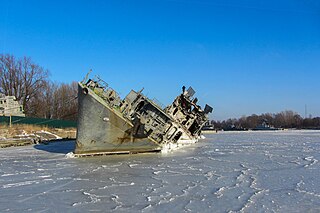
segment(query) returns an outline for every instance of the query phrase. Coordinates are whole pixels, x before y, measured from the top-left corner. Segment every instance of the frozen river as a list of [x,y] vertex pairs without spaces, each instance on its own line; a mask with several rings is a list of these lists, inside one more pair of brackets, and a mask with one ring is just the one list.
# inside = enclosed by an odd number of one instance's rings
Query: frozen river
[[75,159],[66,157],[66,153],[73,150],[74,142],[53,143],[48,145],[41,145],[0,149],[0,212],[84,212],[95,211],[110,212],[114,211],[135,212],[239,212],[320,212],[320,135],[320,131],[284,131],[280,132],[229,132],[207,135],[207,139],[200,142],[167,154],[145,154],[81,158]]

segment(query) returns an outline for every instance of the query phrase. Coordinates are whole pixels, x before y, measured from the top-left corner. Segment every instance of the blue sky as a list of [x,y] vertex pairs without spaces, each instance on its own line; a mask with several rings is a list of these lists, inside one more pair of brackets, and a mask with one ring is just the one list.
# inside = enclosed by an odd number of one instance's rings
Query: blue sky
[[271,0],[267,1],[251,0],[161,0],[67,1],[31,1],[0,0],[0,53],[9,53],[18,57],[29,56],[37,63],[50,71],[52,80],[65,83],[82,80],[90,68],[124,96],[132,89],[138,90],[144,87],[144,93],[151,98],[155,97],[166,106],[180,93],[182,85],[194,87],[202,105],[208,103],[216,109],[210,118],[218,120],[246,115],[292,110],[304,116],[306,104],[309,114],[320,117],[320,2],[315,0]]

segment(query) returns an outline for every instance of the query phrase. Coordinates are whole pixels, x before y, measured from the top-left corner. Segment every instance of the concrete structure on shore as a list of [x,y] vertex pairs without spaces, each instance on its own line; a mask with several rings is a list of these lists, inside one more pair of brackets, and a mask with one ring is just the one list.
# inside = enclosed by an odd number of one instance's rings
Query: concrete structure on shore
[[25,117],[23,106],[19,104],[15,97],[16,96],[5,96],[0,94],[0,116],[20,116]]

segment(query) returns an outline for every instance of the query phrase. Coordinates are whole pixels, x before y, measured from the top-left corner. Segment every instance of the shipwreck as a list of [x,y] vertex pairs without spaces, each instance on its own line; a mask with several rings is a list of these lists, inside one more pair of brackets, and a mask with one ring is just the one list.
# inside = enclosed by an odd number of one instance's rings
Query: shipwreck
[[213,108],[207,105],[202,109],[197,103],[198,99],[194,97],[195,92],[190,86],[188,90],[183,86],[181,94],[175,98],[172,104],[164,108],[138,91],[131,90],[129,94],[122,100],[117,92],[113,89],[104,81],[98,77],[94,79],[89,79],[87,74],[85,79],[78,84],[78,117],[76,147],[74,153],[79,156],[113,154],[125,154],[151,152],[157,152],[197,142],[201,135],[201,129],[208,119],[208,114],[212,112]]

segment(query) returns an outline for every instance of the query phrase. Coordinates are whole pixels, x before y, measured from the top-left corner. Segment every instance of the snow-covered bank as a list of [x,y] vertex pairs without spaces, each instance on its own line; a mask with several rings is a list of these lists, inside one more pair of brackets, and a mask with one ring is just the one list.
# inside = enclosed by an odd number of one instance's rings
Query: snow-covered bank
[[14,146],[22,146],[40,143],[43,142],[53,141],[60,140],[64,138],[75,138],[76,130],[74,129],[59,129],[47,128],[39,126],[29,125],[15,125],[11,127],[1,125],[0,132],[0,148],[4,148]]

